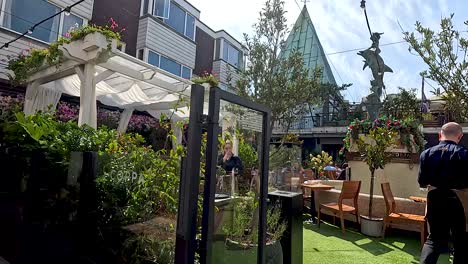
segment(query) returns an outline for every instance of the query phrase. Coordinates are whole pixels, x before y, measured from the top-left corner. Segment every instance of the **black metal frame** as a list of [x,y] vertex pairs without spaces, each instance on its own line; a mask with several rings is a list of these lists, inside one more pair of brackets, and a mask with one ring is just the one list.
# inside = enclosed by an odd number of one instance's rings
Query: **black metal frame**
[[197,85],[192,85],[190,105],[190,114],[188,136],[187,158],[183,160],[182,172],[179,190],[179,205],[176,236],[175,263],[179,264],[194,263],[196,250],[199,250],[201,263],[211,263],[214,219],[214,207],[216,180],[217,148],[219,125],[220,100],[222,100],[260,112],[263,118],[263,124],[262,131],[263,135],[262,148],[260,153],[261,167],[260,204],[258,242],[258,249],[257,262],[263,264],[265,260],[266,232],[266,220],[267,208],[269,155],[270,132],[269,128],[270,122],[270,111],[267,107],[255,103],[247,99],[222,90],[216,87],[210,90],[207,136],[206,167],[205,184],[203,204],[202,231],[202,238],[198,248],[196,238],[198,197],[200,178],[200,166],[203,120],[204,87]]
[[188,132],[187,157],[182,163],[182,172],[179,189],[179,203],[176,236],[175,263],[194,263],[197,246],[196,236],[197,218],[197,210],[198,194],[200,178],[199,173],[200,169],[201,148],[203,117],[204,87],[199,85],[191,85],[190,116]]
[[[266,229],[267,200],[268,190],[269,147],[270,139],[270,109],[262,105],[253,102],[247,99],[225,91],[213,86],[210,91],[208,119],[206,166],[205,184],[203,206],[202,229],[202,238],[200,242],[200,251],[201,263],[207,264],[211,263],[214,221],[214,208],[216,181],[216,172],[219,126],[220,101],[223,100],[235,104],[260,112],[262,115],[262,132],[263,136],[262,141],[262,146],[260,154],[261,165],[260,204],[258,242],[258,248],[257,263],[261,264],[265,263]],[[181,212],[179,210],[179,218]]]

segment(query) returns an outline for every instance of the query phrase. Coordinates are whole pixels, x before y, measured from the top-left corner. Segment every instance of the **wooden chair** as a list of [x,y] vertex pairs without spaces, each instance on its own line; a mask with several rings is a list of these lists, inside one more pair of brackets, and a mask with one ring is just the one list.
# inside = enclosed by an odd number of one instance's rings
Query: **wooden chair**
[[324,174],[328,179],[332,180],[336,180],[336,171],[324,171]]
[[382,234],[383,238],[385,237],[386,228],[395,222],[406,223],[410,222],[418,224],[420,228],[421,238],[421,247],[424,243],[426,238],[426,221],[424,215],[419,215],[403,213],[398,213],[396,210],[396,203],[390,187],[390,183],[382,183],[381,185],[382,191],[386,205],[386,213],[384,216],[384,222]]
[[304,172],[304,181],[309,180],[313,180],[315,179],[314,174],[312,170],[313,169],[305,169]]
[[[302,189],[303,197],[303,202],[304,208],[307,212],[308,211],[311,209],[306,205],[310,204],[311,197],[310,190],[306,191],[303,187]],[[314,172],[311,170],[313,169],[305,169],[303,175],[303,179],[301,179],[301,184],[305,182],[306,181],[314,180]]]
[[[318,224],[320,228],[320,221],[321,211],[325,210],[333,212],[334,220],[337,215],[340,216],[342,233],[345,233],[344,219],[343,215],[346,213],[351,214],[355,214],[357,223],[359,223],[358,204],[358,199],[361,185],[361,181],[344,181],[340,195],[337,204],[336,202],[324,204],[320,204],[318,212]],[[343,204],[343,200],[348,200],[346,199],[353,200],[353,206]]]

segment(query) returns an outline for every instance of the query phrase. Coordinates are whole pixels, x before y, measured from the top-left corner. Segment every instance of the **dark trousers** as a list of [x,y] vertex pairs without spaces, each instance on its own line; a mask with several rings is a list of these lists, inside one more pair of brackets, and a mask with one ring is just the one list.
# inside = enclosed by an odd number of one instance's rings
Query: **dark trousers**
[[427,198],[427,218],[429,229],[429,235],[427,240],[422,249],[420,264],[436,264],[442,250],[447,247],[448,241],[451,240],[454,248],[454,264],[464,264],[468,263],[468,241],[466,233],[466,221],[463,206],[455,193],[450,190],[435,189],[430,191]]

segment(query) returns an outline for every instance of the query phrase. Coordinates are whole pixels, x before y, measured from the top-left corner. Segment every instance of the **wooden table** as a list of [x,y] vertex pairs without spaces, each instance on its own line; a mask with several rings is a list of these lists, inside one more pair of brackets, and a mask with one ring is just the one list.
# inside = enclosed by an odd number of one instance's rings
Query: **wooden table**
[[416,202],[427,203],[427,198],[425,197],[413,196],[411,196],[408,198]]
[[312,218],[312,223],[315,223],[315,219],[317,215],[317,213],[315,205],[315,197],[314,192],[317,191],[321,191],[334,189],[334,187],[332,186],[319,183],[312,184],[308,183],[305,183],[301,185],[303,189],[304,195],[305,193],[305,189],[307,188],[311,190],[311,211],[310,211]]

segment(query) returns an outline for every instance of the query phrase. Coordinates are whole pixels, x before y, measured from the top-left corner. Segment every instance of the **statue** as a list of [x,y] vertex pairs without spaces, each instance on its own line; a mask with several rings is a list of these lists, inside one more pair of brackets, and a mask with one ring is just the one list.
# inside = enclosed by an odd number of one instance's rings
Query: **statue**
[[385,72],[394,72],[391,68],[385,64],[381,56],[379,55],[381,51],[379,47],[380,36],[384,33],[380,33],[374,32],[371,37],[372,43],[371,47],[363,51],[356,53],[364,58],[364,63],[363,70],[367,67],[371,68],[372,74],[374,79],[370,81],[371,87],[371,93],[366,99],[363,103],[365,105],[369,115],[369,118],[373,120],[377,118],[381,103],[380,99],[384,88],[383,78]]

